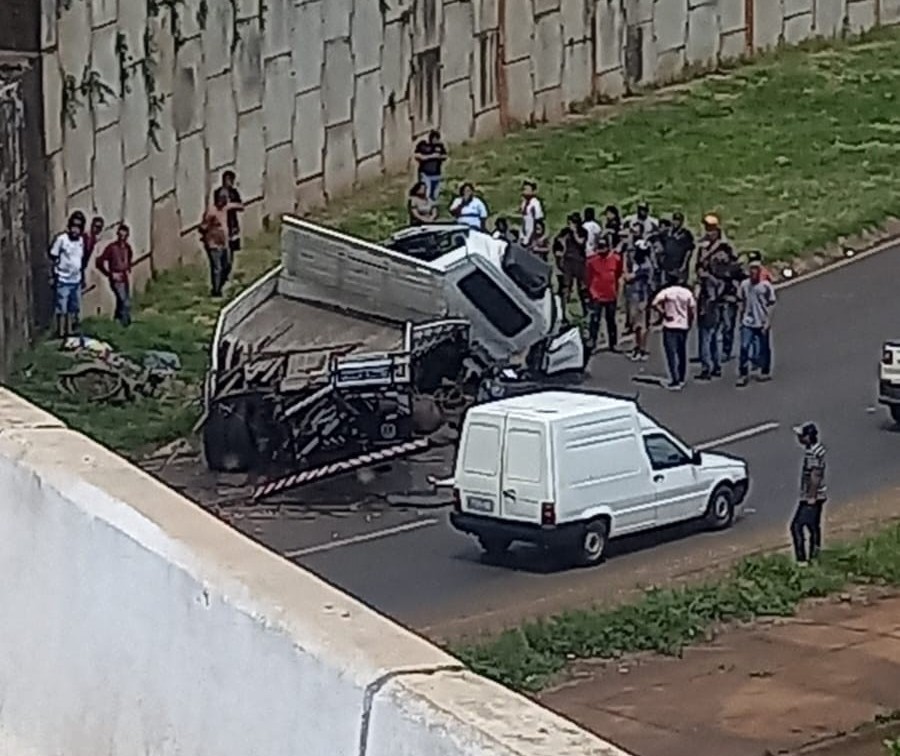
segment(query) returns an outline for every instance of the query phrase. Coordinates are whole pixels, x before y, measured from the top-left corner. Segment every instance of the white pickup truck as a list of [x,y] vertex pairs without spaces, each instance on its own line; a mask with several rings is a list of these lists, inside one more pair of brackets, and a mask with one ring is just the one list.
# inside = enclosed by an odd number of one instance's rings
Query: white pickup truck
[[882,353],[879,375],[879,383],[878,402],[888,407],[892,420],[896,423],[900,423],[900,340],[889,340],[884,343]]

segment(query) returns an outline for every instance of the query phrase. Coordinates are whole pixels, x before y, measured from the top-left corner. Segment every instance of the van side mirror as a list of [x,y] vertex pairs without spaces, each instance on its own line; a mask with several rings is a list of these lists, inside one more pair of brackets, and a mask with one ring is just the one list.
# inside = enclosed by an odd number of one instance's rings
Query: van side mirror
[[697,450],[693,450],[692,455],[691,461],[694,466],[698,466],[702,464],[702,453]]

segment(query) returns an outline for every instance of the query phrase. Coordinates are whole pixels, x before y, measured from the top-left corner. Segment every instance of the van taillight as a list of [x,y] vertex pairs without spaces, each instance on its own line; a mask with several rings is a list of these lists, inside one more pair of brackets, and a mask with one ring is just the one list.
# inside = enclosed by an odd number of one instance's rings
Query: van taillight
[[461,512],[461,496],[460,491],[457,487],[453,487],[452,492],[452,505],[455,512]]
[[884,349],[882,359],[882,364],[887,365],[893,365],[893,351],[889,349]]
[[541,507],[541,524],[547,526],[551,526],[556,524],[556,519],[555,506],[554,502],[542,502]]

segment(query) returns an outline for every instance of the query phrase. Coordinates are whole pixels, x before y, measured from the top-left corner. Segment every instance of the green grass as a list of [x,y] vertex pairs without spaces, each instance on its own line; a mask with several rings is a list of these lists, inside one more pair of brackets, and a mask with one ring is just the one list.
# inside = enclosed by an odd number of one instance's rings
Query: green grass
[[[571,209],[614,202],[625,208],[646,197],[660,213],[682,208],[694,226],[704,212],[720,212],[730,235],[743,246],[763,249],[771,259],[782,259],[818,248],[836,238],[873,227],[900,210],[900,31],[880,31],[862,44],[816,45],[804,51],[783,50],[751,65],[610,111],[615,116],[604,120],[584,118],[560,126],[525,129],[502,138],[451,149],[449,187],[466,178],[476,183],[493,211],[515,215],[521,179],[535,176],[554,228]],[[101,442],[130,455],[186,434],[199,415],[198,397],[218,305],[207,297],[207,273],[202,265],[162,273],[138,299],[135,324],[125,332],[104,319],[88,319],[84,332],[104,339],[123,352],[138,358],[145,349],[176,350],[183,360],[182,389],[164,400],[141,400],[122,408],[63,398],[55,387],[57,371],[71,362],[47,342],[22,357],[10,383],[29,398]],[[407,179],[394,176],[314,214],[315,219],[375,240],[403,225]],[[267,234],[240,255],[232,295],[276,260],[276,237]]]
[[888,756],[900,756],[900,738],[895,738],[897,739],[885,740],[884,743],[885,748]]
[[[563,224],[566,213],[592,204],[600,210],[610,202],[628,208],[645,197],[659,213],[682,209],[695,227],[705,212],[720,212],[729,234],[743,247],[761,249],[772,259],[785,259],[821,247],[841,236],[879,225],[890,214],[900,214],[900,32],[881,31],[863,45],[840,44],[811,51],[786,50],[721,76],[708,77],[673,94],[670,100],[634,104],[608,120],[583,119],[560,126],[525,129],[499,139],[451,150],[451,188],[464,178],[475,182],[492,211],[515,215],[522,178],[537,178],[553,228]],[[323,217],[350,231],[373,238],[383,238],[404,221],[403,186],[390,185],[390,191],[363,193],[354,201],[332,208]]]
[[802,600],[831,594],[854,584],[900,585],[900,526],[894,526],[875,535],[825,551],[817,564],[801,569],[784,555],[755,556],[741,561],[726,577],[702,584],[670,589],[650,589],[641,600],[611,609],[595,608],[571,612],[525,624],[489,640],[455,647],[450,650],[475,671],[519,690],[536,692],[555,679],[573,659],[615,658],[624,654],[649,651],[670,654],[678,653],[684,646],[707,638],[720,623],[752,619],[761,616],[787,616],[793,614]]

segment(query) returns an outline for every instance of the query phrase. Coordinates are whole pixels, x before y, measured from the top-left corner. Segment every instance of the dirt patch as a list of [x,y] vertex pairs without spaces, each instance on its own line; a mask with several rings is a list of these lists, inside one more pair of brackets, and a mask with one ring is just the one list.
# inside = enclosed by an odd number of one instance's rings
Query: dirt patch
[[[893,717],[900,706],[900,595],[859,591],[806,605],[796,617],[763,621],[725,631],[712,642],[686,649],[681,659],[653,656],[574,664],[569,681],[541,695],[539,701],[625,749],[643,756],[695,756],[702,741],[703,752],[726,756],[760,756],[804,752],[868,756],[873,745],[859,725]],[[889,735],[879,730],[875,745]]]

